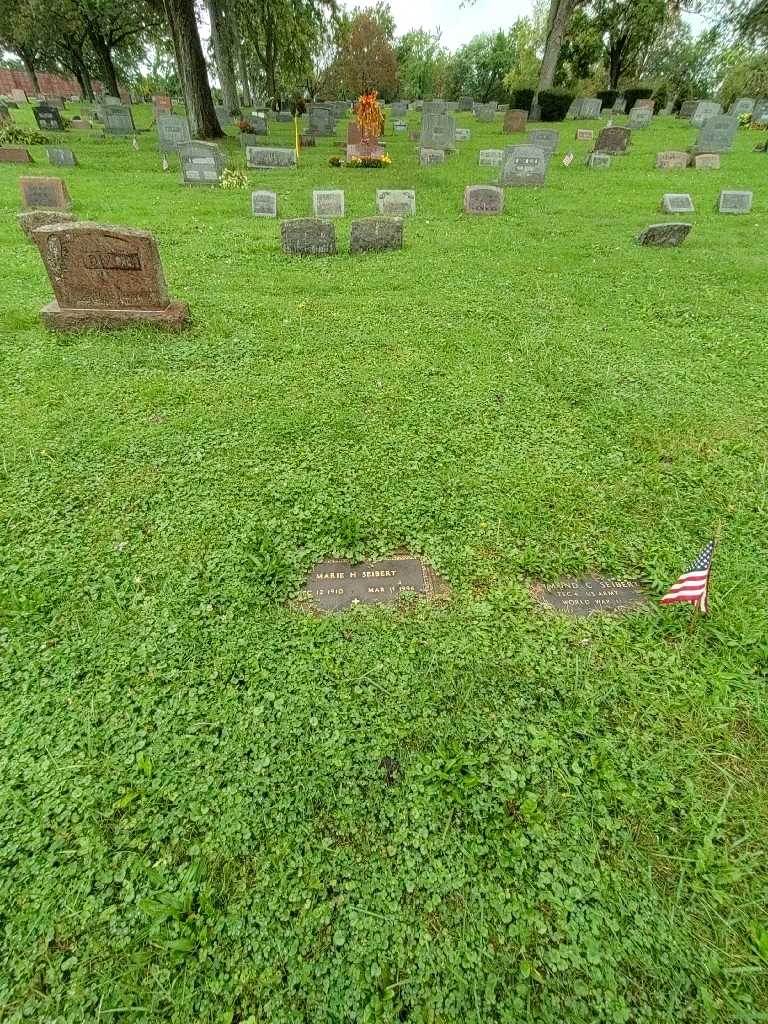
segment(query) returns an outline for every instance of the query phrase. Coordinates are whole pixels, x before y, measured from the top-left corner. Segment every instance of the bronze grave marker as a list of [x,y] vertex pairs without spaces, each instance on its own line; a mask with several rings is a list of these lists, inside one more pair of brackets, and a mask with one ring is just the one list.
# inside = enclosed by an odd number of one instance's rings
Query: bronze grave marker
[[588,576],[583,578],[565,578],[550,584],[537,583],[530,589],[534,597],[539,603],[551,609],[576,617],[583,617],[600,612],[614,613],[636,611],[649,602],[638,580],[616,580],[595,576]]
[[378,561],[353,564],[346,560],[326,560],[317,563],[310,572],[302,596],[307,606],[322,612],[342,611],[360,605],[395,604],[402,596],[413,595],[430,599],[445,591],[445,585],[421,559],[407,556],[396,556]]

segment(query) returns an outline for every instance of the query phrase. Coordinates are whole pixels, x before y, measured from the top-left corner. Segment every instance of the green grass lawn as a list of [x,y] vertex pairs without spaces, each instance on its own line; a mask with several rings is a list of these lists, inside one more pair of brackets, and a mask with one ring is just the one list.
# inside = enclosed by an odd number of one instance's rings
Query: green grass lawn
[[[543,190],[508,189],[503,217],[464,217],[463,186],[495,180],[497,169],[477,166],[477,152],[516,140],[460,114],[473,135],[443,167],[421,168],[408,136],[389,136],[390,169],[329,168],[339,143],[322,139],[294,171],[249,172],[249,187],[276,189],[281,217],[309,215],[313,187],[345,188],[338,257],[297,261],[281,254],[278,222],[250,217],[250,193],[182,187],[177,163],[164,175],[154,133],[101,142],[98,131],[65,133],[82,166],[51,169],[40,146],[31,169],[0,164],[2,482],[0,832],[0,1019],[15,1022],[461,1022],[755,1022],[768,1020],[766,656],[768,652],[766,259],[768,156],[751,152],[763,135],[742,131],[719,171],[654,171],[655,151],[692,145],[696,129],[668,118],[634,134],[632,152],[601,173],[581,166],[591,144],[572,141],[578,123],[568,122]],[[41,328],[38,310],[53,297],[39,254],[17,228],[19,174],[58,174],[66,180],[79,218],[149,229],[156,235],[172,297],[190,303],[192,326],[179,336],[144,329],[56,336]],[[452,587],[448,603],[310,617],[287,606],[316,559],[381,557],[403,547],[428,559]],[[596,571],[643,579],[657,598],[720,526],[710,616],[692,627],[688,606],[618,618],[567,619],[533,604],[531,582]],[[417,188],[417,215],[407,221],[404,251],[353,258],[345,251],[351,218],[373,214],[377,187]],[[657,213],[663,191],[692,192],[694,229],[681,249],[643,249],[633,238]],[[714,208],[720,188],[754,189],[750,216],[718,216]],[[270,125],[271,139],[290,145],[292,125]],[[390,786],[379,763],[387,756],[401,766]],[[559,161],[568,147],[578,158],[568,170]],[[236,139],[225,149],[242,165]]]

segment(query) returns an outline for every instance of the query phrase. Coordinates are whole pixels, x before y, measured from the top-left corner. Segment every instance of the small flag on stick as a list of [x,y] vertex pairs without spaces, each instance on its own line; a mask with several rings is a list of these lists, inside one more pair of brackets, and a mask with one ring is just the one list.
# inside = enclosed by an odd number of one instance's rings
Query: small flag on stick
[[694,604],[702,614],[706,614],[708,610],[708,591],[715,540],[713,539],[708,544],[698,555],[688,570],[680,576],[660,602],[663,605],[686,602]]
[[562,161],[563,166],[568,167],[571,165],[574,159],[574,155],[572,152],[568,152],[564,157]]

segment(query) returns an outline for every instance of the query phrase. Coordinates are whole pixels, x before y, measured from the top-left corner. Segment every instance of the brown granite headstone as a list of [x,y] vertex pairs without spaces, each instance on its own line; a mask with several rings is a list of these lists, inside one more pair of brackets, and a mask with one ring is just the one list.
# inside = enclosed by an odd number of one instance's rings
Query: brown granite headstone
[[521,109],[510,109],[505,114],[503,124],[503,133],[508,134],[525,132],[528,118],[528,112]]
[[72,203],[67,190],[66,185],[62,179],[54,177],[21,176],[19,182],[24,206],[28,209],[67,209],[71,207]]
[[351,145],[356,146],[361,144],[363,138],[361,129],[357,121],[351,121],[348,123],[347,136],[347,145]]
[[656,158],[655,165],[656,169],[684,169],[688,167],[689,159],[687,152],[681,151],[664,151],[656,154]]
[[108,329],[147,323],[178,331],[189,316],[187,304],[170,301],[155,239],[150,232],[125,227],[86,222],[43,225],[33,232],[33,239],[42,255],[56,299],[41,311],[43,322],[49,328],[63,331],[99,327]]
[[631,129],[620,126],[610,126],[602,129],[599,134],[593,151],[598,152],[621,155],[627,153],[629,148],[631,136]]
[[33,163],[32,157],[27,149],[19,147],[2,147],[0,150],[0,163],[24,163],[29,164]]
[[44,225],[76,222],[76,217],[72,214],[64,211],[54,210],[33,210],[17,215],[17,221],[20,227],[30,241],[34,243],[33,232]]

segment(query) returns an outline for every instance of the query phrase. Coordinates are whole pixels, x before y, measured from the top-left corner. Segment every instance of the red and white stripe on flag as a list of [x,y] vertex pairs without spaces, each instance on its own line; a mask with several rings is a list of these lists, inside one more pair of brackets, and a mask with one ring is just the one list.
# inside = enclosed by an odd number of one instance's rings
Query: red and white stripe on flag
[[660,602],[665,605],[686,602],[697,605],[702,613],[706,613],[708,609],[707,599],[709,582],[714,544],[714,539],[700,553],[686,572],[680,576]]

